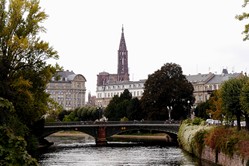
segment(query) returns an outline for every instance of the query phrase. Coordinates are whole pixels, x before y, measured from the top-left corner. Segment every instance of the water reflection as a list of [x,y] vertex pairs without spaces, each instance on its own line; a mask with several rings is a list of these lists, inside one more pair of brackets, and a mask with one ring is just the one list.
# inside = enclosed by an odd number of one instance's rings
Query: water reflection
[[192,166],[199,165],[195,160],[183,152],[180,148],[176,147],[149,146],[145,146],[141,144],[135,143],[121,143],[114,142],[109,144],[108,146],[102,147],[95,146],[95,141],[91,138],[81,138],[81,139],[73,137],[72,138],[58,137],[50,137],[49,140],[55,142],[55,145],[50,148],[44,153],[40,156],[39,162],[41,166],[101,166],[134,166],[171,165],[176,166],[180,165],[185,166]]

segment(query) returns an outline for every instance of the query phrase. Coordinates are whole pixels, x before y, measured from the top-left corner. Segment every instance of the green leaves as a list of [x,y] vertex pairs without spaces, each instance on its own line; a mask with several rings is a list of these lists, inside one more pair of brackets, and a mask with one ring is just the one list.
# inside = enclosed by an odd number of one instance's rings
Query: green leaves
[[38,166],[38,164],[37,160],[31,157],[26,150],[27,143],[26,142],[22,137],[16,136],[13,134],[11,130],[5,127],[0,126],[0,161],[1,165],[13,165],[32,166]]
[[168,63],[163,65],[160,70],[155,71],[154,73],[150,75],[145,83],[145,87],[143,95],[141,99],[141,105],[143,109],[147,115],[149,119],[159,120],[163,120],[167,119],[169,115],[168,116],[169,107],[173,108],[172,114],[174,119],[182,118],[187,116],[187,111],[194,102],[193,91],[194,90],[192,85],[186,78],[182,73],[182,69],[179,65],[172,63]]

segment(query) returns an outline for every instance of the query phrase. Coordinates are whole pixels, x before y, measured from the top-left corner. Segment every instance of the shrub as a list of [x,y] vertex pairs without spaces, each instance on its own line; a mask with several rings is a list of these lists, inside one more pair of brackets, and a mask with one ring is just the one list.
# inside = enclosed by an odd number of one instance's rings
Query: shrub
[[197,150],[195,150],[200,156],[201,154],[205,144],[203,143],[205,142],[204,139],[207,133],[207,130],[201,130],[197,132],[193,138],[192,145],[195,147],[193,148]]
[[201,124],[204,120],[200,118],[196,117],[192,120],[192,124],[195,125],[201,125]]

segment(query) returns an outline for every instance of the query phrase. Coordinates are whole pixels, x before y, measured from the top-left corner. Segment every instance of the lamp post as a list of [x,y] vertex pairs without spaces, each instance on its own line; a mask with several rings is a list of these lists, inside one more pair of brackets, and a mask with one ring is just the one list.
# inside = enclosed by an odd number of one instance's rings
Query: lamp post
[[188,118],[192,117],[190,115],[190,100],[188,100],[187,103],[188,105],[187,106],[188,114]]
[[169,121],[171,121],[171,116],[172,106],[167,106],[168,111]]

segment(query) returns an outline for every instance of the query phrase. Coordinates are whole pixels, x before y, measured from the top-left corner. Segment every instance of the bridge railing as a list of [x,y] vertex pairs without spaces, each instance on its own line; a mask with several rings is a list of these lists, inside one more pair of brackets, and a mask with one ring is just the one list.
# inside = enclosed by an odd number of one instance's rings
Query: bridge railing
[[181,122],[177,121],[138,121],[134,120],[136,121],[108,121],[104,122],[98,121],[82,121],[66,122],[51,122],[45,123],[45,126],[64,126],[81,125],[86,125],[103,124],[178,124]]

